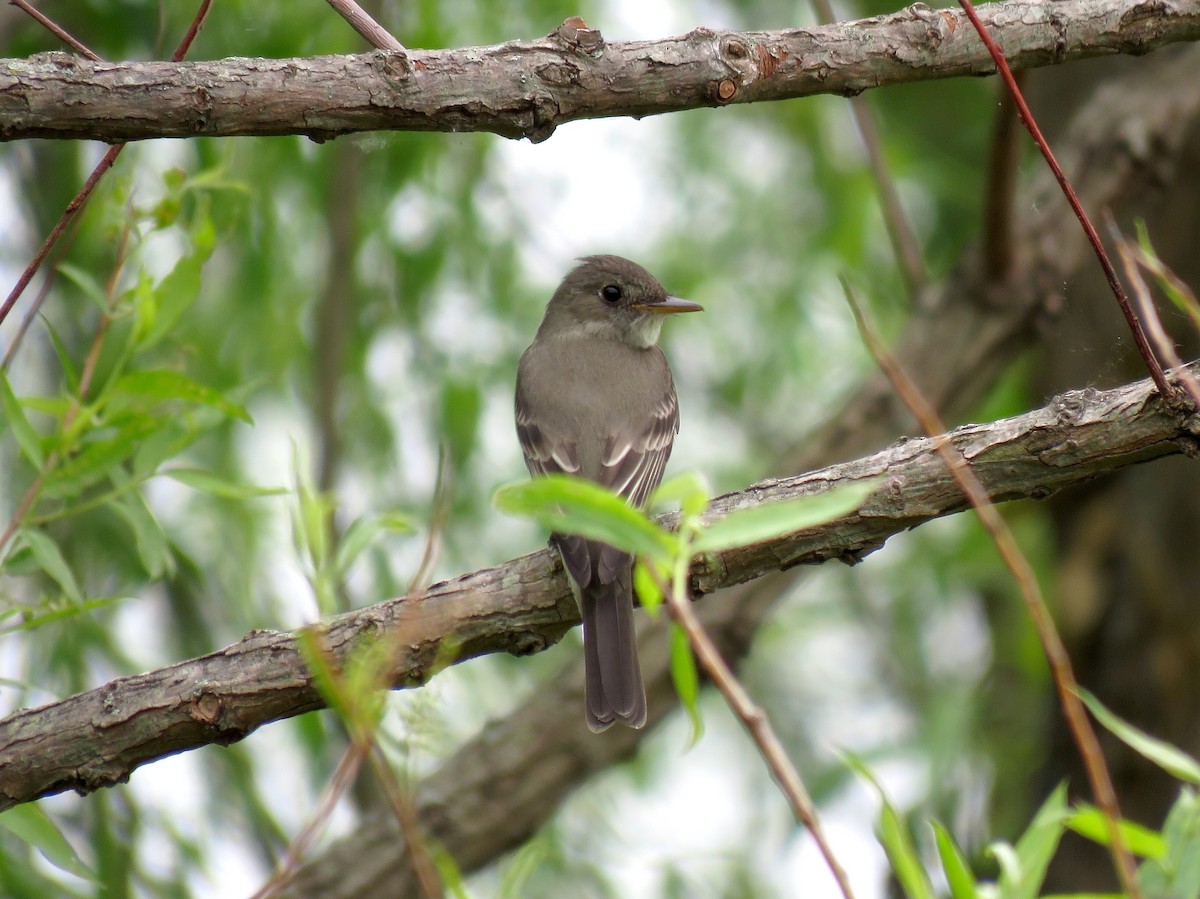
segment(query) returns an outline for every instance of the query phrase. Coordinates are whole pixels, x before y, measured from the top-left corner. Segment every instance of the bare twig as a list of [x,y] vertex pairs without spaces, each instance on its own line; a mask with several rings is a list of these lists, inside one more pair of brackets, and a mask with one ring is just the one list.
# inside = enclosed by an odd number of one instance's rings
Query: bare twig
[[329,4],[370,44],[380,50],[406,52],[406,48],[389,32],[375,20],[353,0],[328,0]]
[[1022,122],[1031,135],[1054,175],[1080,223],[1095,253],[1144,363],[1157,388],[1164,397],[1174,396],[1175,392],[1168,381],[1161,364],[1154,355],[1146,336],[1094,227],[1036,123],[1001,49],[992,39],[970,0],[958,0],[981,38],[1009,89],[1016,104]]
[[[33,258],[22,273],[0,308],[0,324],[4,321],[14,305],[39,269],[53,246],[90,197],[100,179],[111,167],[126,145],[119,143],[111,146],[91,173],[78,193],[70,202]],[[182,60],[202,25],[211,5],[211,0],[203,0],[187,32],[171,58],[176,62]],[[10,0],[32,14],[37,12],[21,0]],[[82,51],[98,62],[100,58],[84,47]],[[50,29],[60,37],[67,34],[56,26]],[[51,27],[54,23],[50,23],[38,14],[34,17]],[[5,356],[11,356],[16,347],[11,345]],[[24,332],[20,331],[14,341],[15,345]]]
[[415,879],[425,899],[440,899],[444,894],[444,888],[436,866],[429,852],[428,842],[417,809],[410,792],[401,786],[376,740],[372,739],[373,750],[370,756],[374,773],[384,788],[394,817],[404,837]]
[[1136,880],[1135,863],[1119,827],[1121,814],[1114,786],[1096,735],[1078,693],[1078,687],[1069,656],[1044,601],[1036,576],[1003,518],[999,513],[986,490],[948,435],[940,417],[877,334],[847,283],[842,283],[863,340],[900,398],[932,439],[936,451],[976,512],[1017,584],[1036,630],[1051,671],[1064,713],[1084,763],[1097,803],[1104,814],[1114,865],[1123,888],[1130,897],[1140,899],[1142,894]]
[[1122,234],[1111,215],[1106,215],[1106,224],[1114,241],[1132,287],[1140,318],[1145,324],[1158,352],[1170,368],[1176,370],[1178,379],[1191,399],[1194,408],[1200,409],[1200,386],[1187,370],[1183,369],[1183,362],[1176,351],[1175,344],[1164,328],[1149,288],[1141,274],[1143,259],[1137,248]]
[[669,612],[685,632],[700,664],[755,742],[774,779],[787,799],[795,817],[811,834],[845,898],[852,899],[854,895],[846,872],[832,851],[810,796],[765,713],[749,696],[719,652],[697,617],[689,599],[674,589],[663,590]]
[[[33,258],[22,273],[0,308],[0,323],[3,322],[20,296],[28,285],[63,232],[86,203],[101,178],[113,164],[124,148],[125,144],[116,144],[108,149],[104,156],[91,173],[81,189],[70,202]],[[15,350],[10,347],[8,356]]]
[[101,61],[102,58],[63,28],[25,0],[9,0],[10,4],[22,10],[57,37],[77,52],[94,61]]
[[305,825],[291,842],[284,857],[269,880],[253,895],[250,899],[269,899],[277,894],[288,884],[308,850],[329,818],[336,804],[350,787],[361,768],[370,751],[370,747],[351,742],[328,780],[314,809]]
[[[984,233],[981,243],[984,276],[991,282],[1001,282],[1007,277],[1014,264],[1014,241],[1013,218],[1017,165],[1020,157],[1017,126],[1018,116],[1013,93],[1006,89],[1001,89],[994,122],[985,198]],[[1023,71],[1014,75],[1018,87],[1023,86],[1028,74]]]

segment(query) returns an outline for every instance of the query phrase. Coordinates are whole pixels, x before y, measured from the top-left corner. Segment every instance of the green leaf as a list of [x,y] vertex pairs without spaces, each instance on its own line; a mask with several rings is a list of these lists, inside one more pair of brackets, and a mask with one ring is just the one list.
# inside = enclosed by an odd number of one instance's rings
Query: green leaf
[[693,548],[696,553],[715,552],[737,547],[750,545],[832,521],[858,508],[862,503],[878,486],[878,479],[872,479],[839,486],[820,494],[733,510],[705,527],[695,538]]
[[57,330],[50,321],[43,316],[43,321],[60,365],[66,378],[70,393],[77,393],[79,382],[77,373],[70,355]]
[[703,721],[698,709],[699,685],[699,677],[695,659],[690,642],[684,630],[676,623],[671,623],[670,668],[673,681],[680,700],[687,712],[691,726],[691,734],[690,745],[695,745],[703,735]]
[[1068,812],[1065,785],[1060,784],[1045,801],[1026,830],[1017,841],[1015,848],[1002,844],[995,844],[988,849],[997,859],[1002,869],[1000,884],[1003,895],[1012,899],[1036,899],[1050,861],[1062,837]]
[[55,867],[87,880],[96,881],[96,876],[80,858],[71,845],[52,821],[39,806],[33,803],[27,803],[9,809],[0,815],[0,823],[24,842],[36,848]]
[[1175,777],[1196,786],[1200,786],[1200,763],[1193,757],[1170,744],[1152,736],[1124,721],[1104,706],[1093,694],[1079,687],[1076,692],[1098,721],[1107,729],[1137,752]]
[[842,754],[849,767],[870,783],[881,800],[881,811],[876,826],[876,833],[890,861],[892,871],[908,899],[935,899],[935,893],[902,816],[889,800],[877,778],[863,760],[853,753],[843,750]]
[[357,519],[347,528],[337,546],[334,561],[334,571],[338,577],[343,577],[354,562],[368,546],[384,533],[405,534],[414,532],[415,528],[409,520],[397,514],[379,516],[364,516]]
[[94,277],[91,273],[70,263],[60,262],[57,266],[57,271],[81,290],[86,297],[92,301],[101,312],[107,313],[109,308],[109,299],[106,289]]
[[173,268],[153,290],[153,295],[141,303],[140,314],[144,321],[140,343],[143,348],[152,346],[172,331],[186,310],[194,301],[200,290],[202,269],[211,252],[211,247],[198,246],[193,252],[181,256]]
[[201,384],[181,373],[172,370],[162,369],[126,373],[113,386],[114,402],[124,395],[136,395],[164,401],[172,400],[207,406],[218,410],[230,417],[239,419],[247,423],[253,423],[247,411],[240,405],[231,401],[218,391]]
[[709,501],[711,494],[707,483],[702,475],[689,469],[662,482],[652,495],[648,506],[652,507],[674,503],[678,503],[683,516],[688,517],[700,514]]
[[166,534],[140,494],[136,493],[124,496],[112,502],[111,506],[127,523],[134,536],[138,554],[147,573],[151,578],[156,579],[175,571],[175,563]]
[[[1158,859],[1165,856],[1167,848],[1164,838],[1157,832],[1135,822],[1121,819],[1118,824],[1126,846],[1135,854],[1141,857]],[[1067,827],[1084,837],[1106,847],[1111,843],[1109,829],[1103,813],[1095,806],[1088,804],[1081,804],[1066,819]]]
[[44,457],[39,437],[29,422],[19,401],[13,392],[6,373],[0,368],[0,412],[4,413],[0,421],[1,426],[6,419],[8,428],[12,433],[22,453],[33,466],[40,470],[44,464]]
[[41,493],[48,498],[76,496],[88,487],[100,480],[109,476],[113,468],[133,455],[142,442],[164,425],[162,420],[147,415],[124,419],[114,437],[99,440],[94,433],[73,458],[51,471]]
[[158,474],[170,478],[195,490],[222,498],[231,499],[245,499],[286,494],[290,489],[283,487],[265,487],[235,482],[209,471],[193,468],[180,467],[161,470]]
[[652,616],[656,615],[663,601],[663,594],[659,580],[656,580],[652,573],[643,561],[639,559],[635,565],[633,573],[633,585],[642,606]]
[[507,514],[531,518],[554,533],[575,534],[606,543],[624,551],[651,559],[669,561],[674,544],[674,538],[614,493],[580,478],[562,475],[551,475],[498,488],[494,497],[496,507]]
[[17,615],[21,616],[19,622],[0,629],[0,635],[35,629],[44,625],[109,606],[134,597],[128,596],[110,596],[108,597],[94,597],[79,603],[61,603],[36,607],[36,611],[29,609],[9,609],[0,619],[11,618]]
[[56,543],[43,532],[32,528],[21,528],[18,532],[19,537],[32,553],[42,571],[59,584],[67,598],[75,602],[82,602],[82,593],[71,570]]
[[931,822],[934,831],[936,847],[950,891],[952,899],[977,899],[978,895],[975,878],[960,848],[948,830],[937,820]]

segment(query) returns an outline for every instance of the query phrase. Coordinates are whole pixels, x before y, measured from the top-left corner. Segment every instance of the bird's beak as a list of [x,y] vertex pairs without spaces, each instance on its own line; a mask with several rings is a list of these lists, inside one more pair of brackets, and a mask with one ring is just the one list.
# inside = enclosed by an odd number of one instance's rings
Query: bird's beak
[[702,311],[703,307],[696,303],[673,296],[667,296],[663,300],[654,302],[634,304],[630,307],[640,312],[658,314],[670,314],[688,312]]

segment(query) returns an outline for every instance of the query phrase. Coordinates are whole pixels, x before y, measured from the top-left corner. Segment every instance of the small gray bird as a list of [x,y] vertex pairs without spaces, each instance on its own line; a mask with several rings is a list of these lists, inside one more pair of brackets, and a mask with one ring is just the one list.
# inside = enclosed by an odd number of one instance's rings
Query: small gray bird
[[[530,474],[566,473],[581,476],[615,491],[636,507],[642,507],[661,480],[679,425],[678,403],[670,369],[657,342],[665,314],[700,311],[700,305],[668,295],[659,282],[640,266],[619,256],[587,256],[567,275],[551,299],[534,340],[521,357],[517,378],[515,408],[517,432]],[[579,604],[584,626],[587,725],[600,732],[617,720],[636,729],[646,722],[646,703],[635,639],[632,610],[632,556],[607,545],[580,537],[554,534],[552,540],[559,550]]]

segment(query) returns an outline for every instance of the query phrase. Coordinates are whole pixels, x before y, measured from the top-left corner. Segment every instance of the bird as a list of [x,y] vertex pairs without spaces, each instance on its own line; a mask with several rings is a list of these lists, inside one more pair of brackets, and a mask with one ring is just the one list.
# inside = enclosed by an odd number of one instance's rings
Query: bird
[[[583,256],[552,295],[533,341],[521,356],[516,382],[515,405],[516,430],[527,468],[533,478],[554,473],[577,475],[614,491],[636,508],[643,508],[662,478],[680,424],[679,407],[671,370],[657,342],[666,315],[703,310],[699,304],[670,295],[645,268],[618,255]],[[633,623],[632,592],[633,556],[603,543],[574,535],[552,534],[551,541],[561,557],[583,620],[585,671],[585,720],[592,731],[601,733],[617,721],[636,729],[645,725],[647,710]]]

